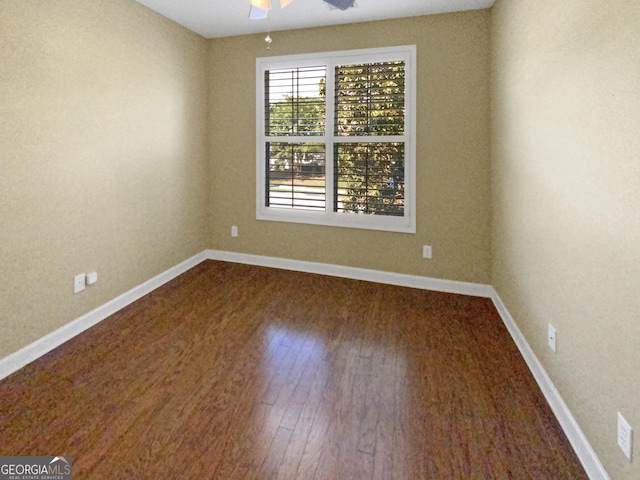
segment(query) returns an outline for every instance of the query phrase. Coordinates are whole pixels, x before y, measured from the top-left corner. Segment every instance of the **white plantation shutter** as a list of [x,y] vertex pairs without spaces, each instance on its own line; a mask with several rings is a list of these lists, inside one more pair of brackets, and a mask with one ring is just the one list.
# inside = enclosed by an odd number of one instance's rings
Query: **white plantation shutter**
[[359,137],[358,143],[336,143],[333,156],[336,181],[334,208],[336,212],[399,216],[404,216],[404,171],[405,151],[403,137],[405,130],[405,79],[406,65],[404,61],[378,62],[335,66],[335,134],[339,137]]
[[410,232],[415,231],[415,46],[257,59],[257,109],[258,113],[257,148],[257,218],[261,219]]
[[326,66],[315,66],[273,69],[264,71],[264,92],[265,144],[265,207],[324,211],[326,207],[326,160],[325,143],[312,142],[313,137],[324,137],[326,130],[326,112],[324,94],[320,89],[326,80]]

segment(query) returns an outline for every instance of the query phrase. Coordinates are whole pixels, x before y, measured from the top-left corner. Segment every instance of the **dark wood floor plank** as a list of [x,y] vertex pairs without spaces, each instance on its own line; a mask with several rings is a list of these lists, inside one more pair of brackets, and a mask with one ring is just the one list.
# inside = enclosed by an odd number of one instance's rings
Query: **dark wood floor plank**
[[75,479],[141,478],[294,479],[578,479],[587,477],[490,300],[224,262],[206,261],[0,382],[0,455],[72,455]]

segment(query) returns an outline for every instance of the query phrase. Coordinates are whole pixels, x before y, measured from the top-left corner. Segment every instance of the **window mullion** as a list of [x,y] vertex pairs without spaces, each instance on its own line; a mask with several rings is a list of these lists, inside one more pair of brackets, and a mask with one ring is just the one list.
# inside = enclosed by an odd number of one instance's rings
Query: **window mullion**
[[327,214],[333,215],[335,211],[335,191],[337,187],[335,184],[335,170],[334,147],[336,142],[335,133],[335,84],[334,80],[335,74],[335,66],[333,62],[327,62],[327,66],[325,88],[325,103],[326,110],[325,143],[326,159],[325,163],[326,175],[326,210]]

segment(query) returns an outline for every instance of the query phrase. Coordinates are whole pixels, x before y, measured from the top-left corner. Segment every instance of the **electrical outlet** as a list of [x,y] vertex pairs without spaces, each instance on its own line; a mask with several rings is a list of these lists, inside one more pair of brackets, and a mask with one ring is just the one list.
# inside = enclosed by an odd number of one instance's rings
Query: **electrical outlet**
[[231,236],[233,237],[237,237],[238,235],[238,227],[236,226],[232,226],[231,229]]
[[432,247],[427,245],[424,245],[423,248],[423,258],[430,259],[432,258]]
[[86,274],[82,273],[75,276],[74,277],[74,294],[79,292],[85,289],[86,283],[85,284],[86,278]]
[[550,324],[548,324],[548,344],[550,349],[555,353],[557,350],[557,345],[556,336],[557,336],[555,328]]
[[617,443],[627,458],[631,461],[632,455],[632,429],[631,427],[621,414],[622,413],[618,412],[617,442]]

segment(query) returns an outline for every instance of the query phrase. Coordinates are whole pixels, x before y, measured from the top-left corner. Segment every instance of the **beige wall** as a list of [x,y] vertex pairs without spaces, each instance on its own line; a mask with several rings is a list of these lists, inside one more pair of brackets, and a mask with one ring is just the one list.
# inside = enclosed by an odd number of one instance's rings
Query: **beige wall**
[[[206,248],[207,169],[206,140],[206,41],[130,0],[3,0],[0,4],[0,310],[0,358],[16,350]],[[78,295],[71,293],[74,274],[97,270],[99,282]]]
[[[212,166],[210,221],[213,229],[210,244],[212,248],[245,253],[320,262],[473,282],[488,283],[490,279],[490,208],[489,105],[489,11],[470,12],[285,32],[272,32],[273,44],[267,52],[263,34],[215,39],[210,42],[210,143]],[[416,43],[418,68],[417,133],[417,235],[262,221],[255,220],[256,157],[255,138],[255,61],[257,57],[399,45]],[[433,245],[434,259],[422,260],[423,244]],[[230,227],[238,225],[239,237],[231,238]]]
[[[581,426],[613,479],[640,479],[640,448],[637,434],[633,464],[626,459],[616,445],[616,414],[619,410],[638,432],[640,427],[640,175],[640,8],[636,0],[601,1],[597,0],[510,1],[498,0],[492,15],[492,59],[493,283]],[[555,355],[545,346],[547,321],[557,327],[558,351]]]

